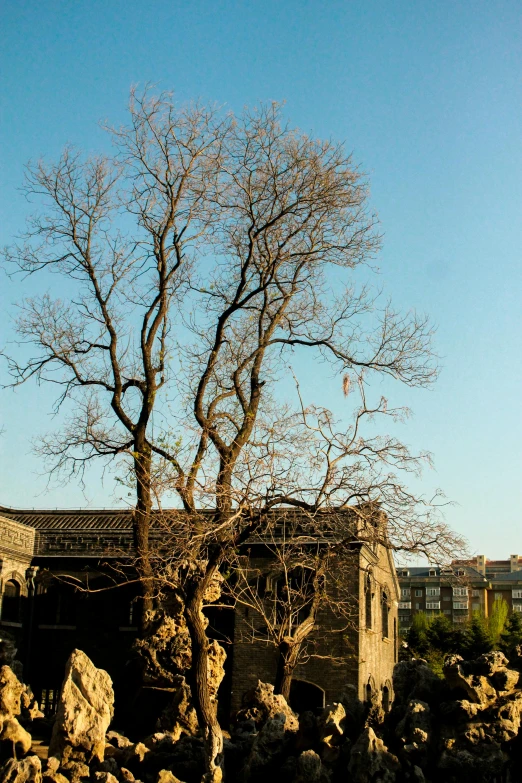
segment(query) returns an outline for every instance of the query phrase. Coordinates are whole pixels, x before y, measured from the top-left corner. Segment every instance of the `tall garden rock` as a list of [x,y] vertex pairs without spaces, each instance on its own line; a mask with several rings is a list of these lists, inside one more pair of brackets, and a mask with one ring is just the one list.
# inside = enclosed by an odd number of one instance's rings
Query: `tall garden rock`
[[366,727],[352,748],[348,767],[349,779],[361,783],[395,783],[401,766],[396,756],[389,752],[387,748],[371,727]]
[[97,669],[85,653],[74,649],[67,663],[49,749],[49,756],[58,758],[62,765],[73,760],[89,763],[93,758],[103,762],[105,745],[105,735],[113,716],[114,695],[111,679],[105,670]]
[[283,696],[279,694],[274,694],[274,686],[270,684],[258,680],[257,685],[244,694],[242,702],[242,707],[238,712],[236,716],[236,722],[252,720],[255,724],[257,728],[261,728],[267,721],[278,715],[284,715],[286,720],[285,724],[285,730],[297,731],[299,727],[299,722],[297,716],[290,707]]
[[31,736],[19,722],[18,717],[22,711],[22,699],[26,692],[26,688],[8,665],[3,665],[0,669],[0,740],[3,755],[11,755],[18,757],[27,753],[31,747]]
[[33,755],[20,760],[11,759],[0,768],[0,779],[1,783],[42,783],[42,779],[41,764],[40,760],[37,756]]

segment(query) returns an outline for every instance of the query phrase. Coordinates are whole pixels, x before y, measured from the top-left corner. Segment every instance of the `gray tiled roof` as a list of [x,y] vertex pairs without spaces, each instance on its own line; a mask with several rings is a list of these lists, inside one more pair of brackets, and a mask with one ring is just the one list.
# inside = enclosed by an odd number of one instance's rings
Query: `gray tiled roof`
[[[399,579],[415,578],[434,578],[433,575],[430,577],[430,571],[435,571],[435,577],[440,577],[445,578],[457,576],[457,571],[463,571],[464,575],[472,579],[487,581],[485,577],[476,569],[470,566],[459,565],[459,566],[450,570],[439,568],[441,567],[428,565],[420,567],[398,567],[397,571]],[[408,570],[408,576],[402,577],[402,572]]]
[[[82,510],[40,510],[36,509],[30,510],[18,510],[0,506],[0,516],[4,517],[29,526],[41,531],[106,530],[132,530],[133,508],[122,509]],[[161,513],[171,518],[183,512],[171,509],[164,512],[153,511],[153,527],[154,525],[154,515]]]
[[499,574],[495,576],[491,576],[490,579],[492,582],[507,581],[522,581],[522,569],[514,572],[506,573]]

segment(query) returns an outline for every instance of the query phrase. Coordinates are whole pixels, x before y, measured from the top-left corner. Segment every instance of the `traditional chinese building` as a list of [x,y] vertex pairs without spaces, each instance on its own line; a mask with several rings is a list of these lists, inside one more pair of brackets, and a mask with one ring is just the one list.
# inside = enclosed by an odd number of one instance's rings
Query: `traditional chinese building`
[[[50,712],[61,682],[65,661],[74,647],[84,650],[98,666],[109,671],[117,687],[123,682],[129,649],[138,631],[135,620],[136,586],[129,585],[108,591],[96,591],[97,585],[105,584],[107,568],[133,553],[132,510],[18,510],[0,507],[0,632],[7,631],[16,637],[28,681]],[[360,699],[381,698],[386,708],[392,700],[392,670],[397,658],[399,588],[390,550],[378,544],[372,545],[353,539],[354,565],[351,587],[357,609],[355,620],[347,631],[327,609],[320,618],[321,627],[331,630],[315,647],[316,655],[299,665],[295,674],[293,698],[319,708],[339,695],[346,686],[351,686]],[[228,689],[232,709],[239,705],[241,694],[259,679],[274,682],[277,653],[270,646],[248,637],[246,608],[226,609],[213,611],[212,626],[227,628],[221,639],[227,646],[227,674],[222,687]],[[60,576],[67,576],[86,589],[79,590],[61,580]],[[152,537],[159,535],[152,525]]]

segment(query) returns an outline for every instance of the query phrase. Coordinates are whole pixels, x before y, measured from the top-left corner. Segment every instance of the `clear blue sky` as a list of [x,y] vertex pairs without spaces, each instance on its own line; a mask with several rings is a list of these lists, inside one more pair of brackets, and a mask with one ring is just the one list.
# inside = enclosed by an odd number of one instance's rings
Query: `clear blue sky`
[[[0,244],[6,244],[21,227],[29,207],[19,192],[23,164],[30,158],[56,156],[67,141],[93,152],[108,144],[97,120],[124,121],[129,85],[150,80],[186,99],[199,96],[237,109],[260,100],[286,100],[289,119],[308,132],[345,140],[372,182],[372,205],[379,213],[385,238],[379,263],[385,287],[399,305],[429,312],[438,325],[437,348],[444,358],[441,378],[433,392],[396,393],[394,401],[411,404],[416,416],[400,434],[414,447],[432,450],[437,471],[425,478],[425,487],[440,486],[457,504],[448,514],[449,521],[470,539],[473,549],[495,557],[522,551],[522,384],[521,147],[522,7],[518,0],[356,1],[343,0],[223,2],[144,0],[72,2],[4,0],[0,14],[1,63]],[[29,448],[32,435],[53,428],[48,414],[51,397],[47,391],[31,385],[15,393],[0,393],[1,416],[6,432],[0,440],[0,504],[16,506],[109,505],[114,503],[110,485],[94,474],[85,496],[75,485],[48,491]],[[0,277],[3,313],[23,289]],[[331,405],[341,404],[340,390],[318,382],[317,391]],[[2,340],[9,335],[7,317],[2,316]]]

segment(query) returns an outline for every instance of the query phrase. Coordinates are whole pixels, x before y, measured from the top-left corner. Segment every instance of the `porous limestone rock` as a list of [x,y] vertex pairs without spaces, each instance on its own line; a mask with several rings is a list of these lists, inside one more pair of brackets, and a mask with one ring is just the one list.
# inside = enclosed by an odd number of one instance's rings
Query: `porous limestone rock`
[[247,781],[263,781],[270,778],[270,771],[284,762],[289,742],[289,736],[298,729],[292,722],[292,727],[289,732],[288,716],[281,712],[267,719],[259,732],[255,737],[248,757],[245,764],[245,776]]
[[[180,596],[173,593],[163,600],[161,608],[149,611],[147,635],[135,641],[133,647],[139,662],[143,684],[158,687],[178,687],[180,677],[184,677],[190,668],[192,659],[190,635],[184,613],[184,604]],[[216,693],[224,673],[220,670],[227,653],[217,642],[211,641],[209,649],[209,676],[212,686],[216,682]],[[204,597],[205,603],[212,603],[220,598],[223,578],[217,571],[207,588]],[[203,563],[191,563],[185,566],[190,570],[202,569]],[[203,625],[208,626],[208,618],[202,614]]]
[[256,686],[244,694],[242,702],[242,707],[238,712],[236,716],[236,722],[253,720],[258,728],[264,725],[268,720],[273,718],[278,715],[285,715],[284,730],[297,731],[299,727],[298,717],[289,706],[283,696],[279,694],[274,694],[274,686],[270,684],[258,680]]
[[518,687],[520,676],[520,672],[510,669],[506,669],[494,672],[489,679],[497,691],[502,692],[510,692]]
[[214,701],[217,699],[218,690],[225,674],[224,665],[227,656],[223,647],[215,640],[211,640],[208,645],[208,663],[207,667],[208,673],[208,682],[211,700]]
[[443,671],[445,679],[450,688],[461,689],[467,694],[469,701],[486,706],[495,700],[497,695],[495,688],[491,685],[487,677],[483,674],[473,673],[471,667],[467,666],[460,655],[451,655],[446,658],[444,664]]
[[472,661],[466,662],[465,666],[469,668],[470,673],[478,674],[483,676],[490,677],[498,672],[505,671],[509,662],[505,655],[500,651],[491,651],[480,656]]
[[69,783],[68,779],[61,773],[57,771],[52,771],[48,769],[43,773],[42,779],[42,783]]
[[20,714],[21,710],[21,697],[25,689],[23,684],[8,665],[3,665],[0,669],[0,715],[11,716],[16,716]]
[[[330,748],[326,745],[320,746],[320,737],[319,722],[321,718],[318,719],[313,712],[308,710],[300,713],[298,717],[299,723],[299,728],[294,741],[294,748],[297,753],[310,749],[320,748],[322,752]],[[327,731],[333,734],[333,730],[329,729]],[[327,708],[326,712],[331,708]],[[255,729],[255,724],[252,722]]]
[[11,664],[15,661],[16,657],[17,649],[14,637],[2,631],[0,637],[0,666],[7,665],[11,667]]
[[409,761],[414,761],[422,766],[426,763],[428,751],[432,736],[432,718],[430,708],[428,704],[420,700],[410,700],[407,706],[405,715],[396,727],[395,733],[402,745],[404,754]]
[[495,742],[476,741],[477,738],[466,744],[449,739],[445,741],[442,746],[437,765],[438,769],[443,775],[442,780],[481,781],[491,781],[498,780],[506,763],[506,758],[499,744]]
[[306,750],[301,753],[297,759],[295,783],[327,783],[329,776],[323,767],[320,756],[312,750]]
[[90,773],[90,769],[88,765],[78,760],[69,760],[60,765],[60,772],[66,776],[70,783],[86,783],[89,781]]
[[8,665],[3,665],[0,669],[0,741],[3,747],[3,753],[7,748],[15,758],[21,755],[25,755],[31,748],[31,736],[19,722],[18,717],[22,711],[23,696],[27,694],[27,689]]
[[159,771],[156,783],[182,783],[174,774],[171,770],[161,770]]
[[334,703],[333,705],[326,708],[321,715],[318,721],[319,733],[320,741],[330,748],[339,744],[342,740],[344,733],[344,726],[346,718],[346,711],[344,707],[341,703]]
[[24,684],[24,689],[21,695],[20,703],[21,709],[21,720],[25,723],[29,723],[38,718],[44,718],[44,713],[40,710],[39,705],[29,685]]
[[160,609],[154,610],[149,618],[149,627],[146,636],[135,641],[133,647],[139,659],[143,684],[159,687],[177,687],[180,678],[191,666],[191,644],[189,631],[184,617],[182,601],[175,595],[170,597],[169,602]]
[[64,763],[70,759],[84,760],[89,763],[93,758],[103,762],[105,747],[105,735],[113,716],[114,695],[111,678],[105,670],[97,669],[85,653],[79,650],[74,650],[68,660],[66,666],[65,677],[61,691],[48,754],[56,757]]
[[429,703],[437,696],[440,691],[442,683],[430,668],[424,659],[413,659],[408,661],[401,661],[394,666],[393,675],[394,706],[406,705],[411,699],[418,699]]
[[33,755],[19,760],[13,759],[9,759],[0,770],[0,779],[1,783],[42,783],[41,761],[37,756]]
[[106,742],[119,749],[129,747],[133,745],[132,741],[123,735],[115,731],[110,730],[106,735]]
[[118,779],[114,775],[109,772],[103,771],[97,771],[94,776],[95,783],[119,783]]
[[21,725],[15,717],[7,717],[2,723],[2,727],[0,733],[0,741],[11,744],[14,750],[13,754],[16,758],[21,755],[25,755],[30,750],[32,742],[31,736]]
[[192,698],[190,689],[183,678],[179,688],[174,692],[172,699],[164,709],[157,722],[157,729],[164,732],[169,732],[174,740],[177,740],[184,734],[195,736],[198,731],[198,721],[196,712],[192,703]]
[[395,783],[400,766],[399,762],[396,756],[389,752],[381,739],[377,737],[372,727],[366,727],[351,749],[348,771],[352,781],[360,783]]

